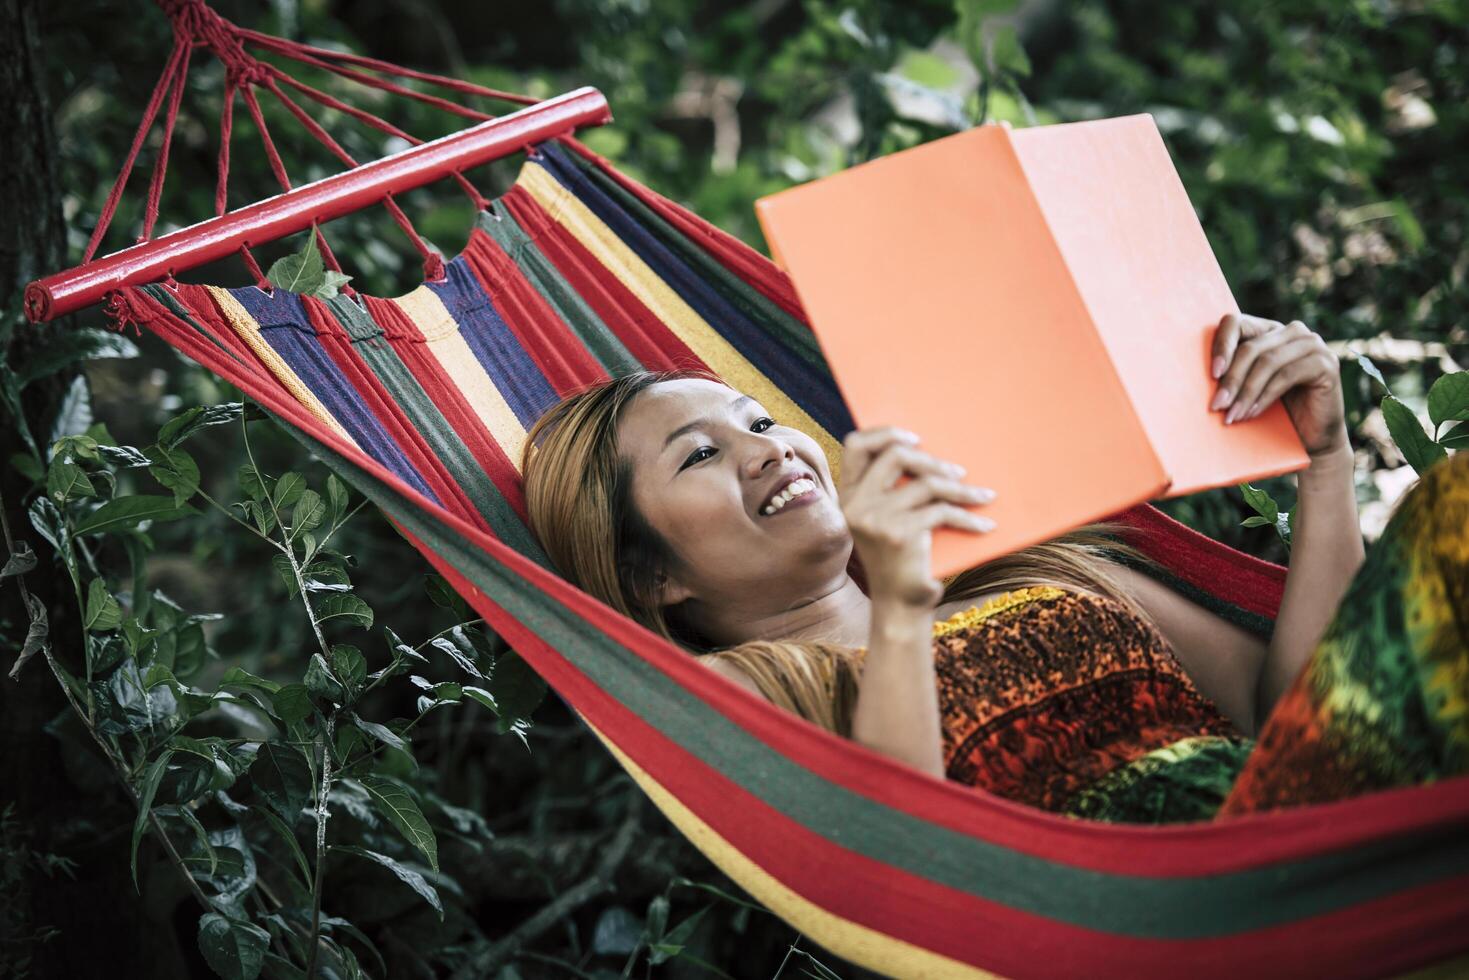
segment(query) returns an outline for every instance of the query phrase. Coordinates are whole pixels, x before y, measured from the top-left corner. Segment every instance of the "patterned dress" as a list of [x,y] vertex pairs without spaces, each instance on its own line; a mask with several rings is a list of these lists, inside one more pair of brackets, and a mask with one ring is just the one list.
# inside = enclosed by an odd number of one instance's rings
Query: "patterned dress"
[[1469,454],[1458,454],[1432,467],[1399,503],[1383,534],[1371,547],[1305,669],[1278,702],[1255,741],[1243,737],[1183,672],[1163,635],[1116,600],[1052,586],[1018,589],[934,624],[935,652],[948,777],[1045,810],[1098,820],[1153,823],[1201,820],[1327,800],[1469,772]]

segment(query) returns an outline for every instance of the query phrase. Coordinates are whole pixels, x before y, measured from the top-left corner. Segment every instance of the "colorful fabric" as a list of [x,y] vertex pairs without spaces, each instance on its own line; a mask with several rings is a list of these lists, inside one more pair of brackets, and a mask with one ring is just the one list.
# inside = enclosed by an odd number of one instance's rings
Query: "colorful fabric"
[[1228,742],[1238,736],[1230,722],[1196,689],[1157,628],[1113,598],[1049,586],[1014,590],[934,625],[934,652],[943,728],[946,771],[950,778],[1014,801],[1057,812],[1067,812],[1077,795],[1152,753],[1184,740]]
[[[536,416],[564,392],[604,377],[619,347],[648,367],[703,364],[804,428],[835,458],[852,424],[788,281],[765,257],[621,173],[572,138],[546,145],[481,221],[515,221],[545,260],[524,271],[500,241],[477,229],[445,278],[396,299],[365,298],[359,306],[382,332],[374,337],[340,322],[341,306],[275,292],[261,335],[275,356],[257,353],[208,288],[183,285],[123,290],[116,308],[235,385],[389,517],[409,541],[578,713],[673,823],[759,901],[835,954],[895,976],[1062,976],[1175,976],[1181,961],[1200,976],[1392,973],[1469,951],[1469,778],[1237,820],[1168,828],[1117,827],[1048,813],[925,775],[797,719],[707,669],[674,645],[616,614],[553,574],[525,528],[515,448]],[[1138,529],[1143,550],[1166,566],[1159,579],[1259,635],[1268,636],[1286,571],[1209,539],[1145,504],[1112,516]],[[584,302],[551,292],[544,279],[553,269]],[[367,357],[363,347],[397,355],[405,372]]]
[[1272,711],[1221,815],[1232,816],[1298,804],[1326,802],[1393,787],[1432,782],[1469,771],[1469,454],[1460,453],[1430,467],[1397,505],[1380,538],[1374,541],[1307,666]]

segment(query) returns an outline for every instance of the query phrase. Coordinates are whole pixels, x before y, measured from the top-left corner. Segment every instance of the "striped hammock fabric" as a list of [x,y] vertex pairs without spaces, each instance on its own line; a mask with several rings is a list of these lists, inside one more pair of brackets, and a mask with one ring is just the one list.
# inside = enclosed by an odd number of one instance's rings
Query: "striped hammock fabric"
[[[320,300],[277,290],[160,285],[122,291],[114,308],[241,389],[378,506],[487,621],[574,708],[670,820],[721,869],[793,926],[844,958],[898,976],[1372,976],[1402,972],[1469,952],[1469,778],[1235,820],[1157,828],[1100,824],[1053,816],[925,775],[798,719],[737,687],[553,574],[527,528],[517,466],[528,427],[566,392],[632,370],[705,366],[820,441],[835,470],[851,420],[787,279],[760,254],[629,178],[569,136],[540,146],[509,191],[491,203],[445,277],[400,297]],[[1165,565],[1168,586],[1263,637],[1270,635],[1286,572],[1197,533],[1145,504],[1113,516],[1147,532],[1142,548]]]

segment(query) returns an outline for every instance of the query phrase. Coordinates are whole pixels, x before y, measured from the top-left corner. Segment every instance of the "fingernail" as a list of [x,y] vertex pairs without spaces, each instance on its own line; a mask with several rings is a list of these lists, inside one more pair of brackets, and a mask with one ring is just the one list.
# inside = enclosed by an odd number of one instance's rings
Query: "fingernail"
[[963,476],[967,471],[962,465],[954,463],[946,463],[949,472],[956,476]]
[[977,524],[982,530],[989,531],[993,530],[996,526],[994,521],[987,518],[977,518]]
[[917,443],[919,439],[918,435],[908,430],[899,430],[899,437],[904,439],[913,443]]
[[1234,405],[1225,416],[1225,424],[1232,424],[1239,412],[1239,405]]
[[978,488],[980,499],[987,502],[995,500],[996,495],[995,491],[989,488]]
[[1220,388],[1216,394],[1210,407],[1210,411],[1217,411],[1229,405],[1231,394],[1228,389]]
[[1215,380],[1222,376],[1227,365],[1224,357],[1221,355],[1215,357],[1212,363],[1212,376]]

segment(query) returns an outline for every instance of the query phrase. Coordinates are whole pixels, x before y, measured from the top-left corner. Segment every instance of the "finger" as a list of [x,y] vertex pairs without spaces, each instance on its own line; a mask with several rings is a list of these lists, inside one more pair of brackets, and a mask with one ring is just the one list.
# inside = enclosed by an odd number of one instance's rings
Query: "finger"
[[1213,358],[1211,364],[1211,376],[1216,379],[1220,378],[1230,366],[1240,344],[1247,340],[1266,334],[1281,326],[1278,322],[1239,313],[1225,314],[1216,329],[1211,346]]
[[1259,402],[1261,394],[1274,376],[1288,365],[1301,360],[1317,350],[1317,345],[1311,337],[1287,341],[1264,352],[1253,361],[1249,372],[1241,383],[1239,391],[1226,415],[1226,424],[1243,418],[1247,410]]
[[935,502],[911,512],[904,520],[904,527],[911,533],[932,529],[939,526],[947,526],[963,530],[986,532],[994,530],[995,522],[990,518],[975,514],[953,504],[944,502]]
[[911,510],[936,500],[947,501],[961,505],[971,505],[991,502],[994,496],[993,491],[961,482],[957,479],[928,475],[914,480],[891,491],[888,495],[887,506],[896,511]]
[[1277,329],[1256,333],[1241,342],[1235,350],[1228,369],[1220,380],[1215,398],[1211,404],[1211,410],[1224,409],[1235,403],[1244,380],[1248,375],[1256,360],[1266,352],[1292,339],[1284,328],[1277,324]]
[[1239,418],[1243,420],[1254,417],[1287,392],[1299,385],[1311,382],[1329,372],[1339,370],[1335,356],[1329,352],[1322,352],[1320,357],[1311,355],[1295,359],[1273,375],[1262,391]]
[[916,434],[895,426],[882,426],[869,429],[855,430],[844,439],[843,448],[842,482],[844,486],[856,486],[875,455],[897,440],[912,445],[918,442]]
[[890,444],[873,460],[857,490],[863,493],[889,490],[894,486],[900,477],[906,474],[916,478],[928,475],[951,478],[962,476],[964,470],[956,464],[938,458],[926,452],[902,445]]

